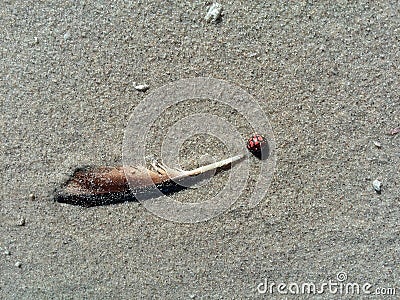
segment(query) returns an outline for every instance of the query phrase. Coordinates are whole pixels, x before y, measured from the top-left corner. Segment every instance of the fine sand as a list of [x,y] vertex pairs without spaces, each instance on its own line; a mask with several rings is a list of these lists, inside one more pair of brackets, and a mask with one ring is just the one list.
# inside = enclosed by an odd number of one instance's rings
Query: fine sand
[[[57,1],[3,1],[0,7],[0,92],[2,124],[2,183],[0,210],[0,299],[239,299],[269,297],[284,298],[276,288],[262,295],[265,284],[314,283],[320,289],[323,283],[370,285],[369,293],[400,292],[399,245],[400,203],[400,134],[388,135],[389,131],[400,126],[400,17],[400,6],[392,1],[353,2],[349,1],[317,1],[313,4],[301,1],[221,1],[223,13],[219,20],[207,23],[204,18],[211,2],[205,1],[132,1],[83,1],[77,2]],[[255,98],[270,121],[276,144],[276,169],[267,193],[254,209],[245,204],[248,189],[227,212],[205,222],[186,224],[164,220],[136,201],[88,208],[54,202],[54,192],[78,166],[121,165],[125,128],[134,109],[151,92],[174,81],[195,77],[218,78],[243,89]],[[183,166],[198,166],[198,153],[226,158],[217,143],[194,135],[179,155]],[[175,113],[165,113],[152,130],[155,139],[148,149],[157,148],[170,126],[180,118],[214,106],[192,101]],[[217,175],[214,181],[198,189],[205,195],[217,194],[230,170]],[[194,190],[177,192],[176,198],[183,202],[200,201]],[[312,299],[338,299],[342,295],[326,289]],[[382,181],[382,191],[378,195],[372,184],[375,179]],[[242,116],[230,114],[229,122],[241,124]],[[148,91],[138,91],[134,85],[148,84]],[[223,117],[225,108],[214,108]],[[293,298],[307,298],[299,291]],[[247,132],[245,123],[239,130]]]

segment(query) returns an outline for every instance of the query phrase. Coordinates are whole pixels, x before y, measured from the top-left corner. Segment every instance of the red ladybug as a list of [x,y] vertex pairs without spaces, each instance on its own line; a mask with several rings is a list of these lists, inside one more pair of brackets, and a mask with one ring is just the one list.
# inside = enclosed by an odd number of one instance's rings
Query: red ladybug
[[262,149],[266,144],[266,140],[263,136],[258,134],[254,134],[247,142],[247,147],[250,152],[255,153],[260,153]]

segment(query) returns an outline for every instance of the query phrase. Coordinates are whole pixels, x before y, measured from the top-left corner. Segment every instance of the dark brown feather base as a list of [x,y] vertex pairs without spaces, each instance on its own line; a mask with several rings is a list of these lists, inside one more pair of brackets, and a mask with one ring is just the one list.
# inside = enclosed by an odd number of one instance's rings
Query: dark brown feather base
[[[76,169],[74,173],[66,183],[62,186],[54,191],[54,199],[56,202],[87,207],[102,206],[116,204],[126,202],[138,202],[137,198],[134,195],[129,188],[123,190],[118,192],[109,192],[98,194],[89,193],[73,194],[65,192],[65,188],[69,183],[75,179],[75,175],[77,172],[86,171],[87,167],[83,168]],[[173,181],[171,181],[162,185],[156,185],[156,187],[162,194],[167,195],[183,190],[187,188],[187,186],[183,186]],[[154,194],[152,193],[146,193],[146,190],[139,191],[142,200],[153,198]]]

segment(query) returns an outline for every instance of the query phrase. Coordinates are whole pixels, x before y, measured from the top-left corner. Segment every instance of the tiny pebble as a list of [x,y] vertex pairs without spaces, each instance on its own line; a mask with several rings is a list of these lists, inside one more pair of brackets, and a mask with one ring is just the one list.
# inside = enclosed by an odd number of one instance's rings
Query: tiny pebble
[[382,182],[377,179],[373,181],[373,186],[376,192],[379,193],[381,192]]
[[8,250],[6,250],[2,253],[5,255],[9,255],[12,253]]
[[68,40],[70,37],[71,36],[69,32],[66,32],[63,37],[65,39],[63,40]]
[[18,261],[18,262],[15,263],[15,266],[19,268],[21,268],[22,264],[22,263]]
[[25,218],[23,217],[21,217],[18,222],[17,225],[20,226],[25,226],[26,222]]
[[392,129],[389,133],[389,134],[394,135],[400,133],[400,127],[399,127]]
[[34,37],[32,42],[31,43],[32,46],[39,44],[39,39],[36,37]]
[[382,146],[382,144],[381,143],[377,141],[373,141],[374,145],[378,148],[381,148]]
[[31,193],[29,196],[29,198],[31,201],[35,200],[35,194]]
[[222,12],[223,8],[221,4],[217,3],[213,3],[210,7],[207,13],[204,18],[206,22],[211,22],[209,21],[217,22],[221,17]]
[[258,52],[254,52],[249,54],[248,53],[247,57],[250,58],[258,57],[260,53]]
[[146,91],[149,89],[149,86],[145,84],[141,84],[139,85],[135,85],[135,89],[139,91],[145,92]]

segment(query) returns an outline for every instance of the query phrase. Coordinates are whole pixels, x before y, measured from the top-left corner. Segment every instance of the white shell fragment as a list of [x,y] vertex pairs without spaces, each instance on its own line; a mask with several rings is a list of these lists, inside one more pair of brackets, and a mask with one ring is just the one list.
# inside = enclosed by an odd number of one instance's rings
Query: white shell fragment
[[149,89],[149,85],[143,84],[137,85],[135,84],[134,88],[139,91],[145,92],[146,91]]
[[377,179],[373,181],[373,186],[376,192],[379,193],[381,192],[382,184],[382,182]]
[[17,225],[20,226],[25,226],[26,222],[25,218],[23,217],[21,217],[18,222]]
[[373,141],[374,145],[378,148],[381,148],[382,146],[382,144],[381,143],[377,141]]
[[206,22],[212,22],[210,21],[217,22],[221,17],[221,16],[223,8],[221,4],[217,3],[213,3],[209,8],[209,9],[207,13],[204,18]]

